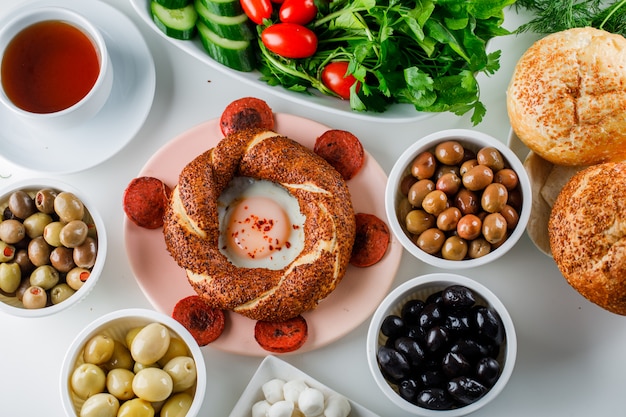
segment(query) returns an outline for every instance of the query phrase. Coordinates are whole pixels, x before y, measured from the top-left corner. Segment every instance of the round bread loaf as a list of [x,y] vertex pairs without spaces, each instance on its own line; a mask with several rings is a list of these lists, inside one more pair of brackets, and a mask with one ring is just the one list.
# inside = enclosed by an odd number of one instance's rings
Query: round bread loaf
[[616,162],[626,159],[626,40],[623,36],[592,28],[576,28],[548,35],[534,43],[522,56],[518,62],[507,90],[507,109],[512,128],[523,143],[547,161],[561,165],[589,165],[606,162]]
[[626,162],[600,164],[589,167],[575,174],[562,189],[553,206],[548,225],[549,229],[550,247],[557,266],[570,285],[588,299],[607,310],[620,315],[626,315]]
[[[214,147],[192,160],[182,171],[165,214],[164,235],[168,251],[180,266],[186,270],[188,279],[195,291],[215,307],[236,312],[255,320],[282,321],[312,309],[333,291],[344,275],[350,259],[355,236],[355,217],[347,184],[334,168],[311,150],[290,139],[262,129],[240,131],[227,136]],[[242,176],[271,181],[281,185],[297,200],[304,217],[304,247],[291,263],[281,269],[237,267],[217,246],[220,232],[217,204],[219,196],[234,176]]]

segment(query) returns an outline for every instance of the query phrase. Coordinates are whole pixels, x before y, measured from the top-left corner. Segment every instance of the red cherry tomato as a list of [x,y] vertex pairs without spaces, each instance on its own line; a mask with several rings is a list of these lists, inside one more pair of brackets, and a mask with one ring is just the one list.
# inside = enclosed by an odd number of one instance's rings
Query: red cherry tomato
[[357,83],[356,90],[358,93],[360,85],[352,74],[345,76],[348,68],[348,62],[344,61],[334,61],[326,65],[322,71],[321,78],[324,85],[343,99],[350,99],[350,88],[355,82]]
[[271,17],[273,9],[272,2],[269,0],[240,0],[240,3],[244,12],[248,17],[252,21],[257,24],[263,24],[263,19],[268,19]]
[[292,23],[276,23],[264,29],[261,34],[261,39],[265,47],[276,54],[286,58],[292,58],[296,59],[308,57],[314,54],[317,48],[317,38],[314,32],[307,28],[301,25]]
[[284,1],[279,10],[279,19],[283,22],[305,25],[309,23],[316,17],[317,9],[314,0],[284,0]]

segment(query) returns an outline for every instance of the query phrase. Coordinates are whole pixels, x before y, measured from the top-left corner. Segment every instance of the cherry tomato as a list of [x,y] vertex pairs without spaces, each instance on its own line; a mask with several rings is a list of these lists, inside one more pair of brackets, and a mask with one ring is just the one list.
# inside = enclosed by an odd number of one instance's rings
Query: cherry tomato
[[269,0],[240,0],[240,3],[244,12],[250,20],[259,25],[263,23],[263,19],[268,19],[271,17],[273,9],[272,2]]
[[352,74],[345,76],[348,68],[348,62],[344,61],[334,61],[326,65],[322,71],[321,78],[324,85],[343,99],[350,99],[350,88],[356,81],[357,83],[356,90],[358,93],[360,85]]
[[284,0],[284,1],[279,10],[279,18],[282,22],[291,23],[295,23],[305,25],[311,22],[316,17],[317,9],[314,0]]
[[292,23],[276,23],[264,29],[261,34],[261,39],[266,48],[280,56],[287,58],[293,58],[295,59],[308,57],[314,54],[317,48],[317,38],[314,32],[307,28],[301,25]]

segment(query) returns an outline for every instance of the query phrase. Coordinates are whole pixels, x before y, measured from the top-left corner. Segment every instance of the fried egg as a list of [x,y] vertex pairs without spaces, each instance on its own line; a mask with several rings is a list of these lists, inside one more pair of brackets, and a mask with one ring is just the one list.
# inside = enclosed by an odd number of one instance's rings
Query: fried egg
[[218,199],[219,239],[219,249],[235,266],[247,268],[264,268],[276,270],[281,269],[290,264],[304,248],[304,227],[305,217],[301,212],[299,204],[295,197],[279,184],[265,180],[259,180],[248,177],[234,177]]

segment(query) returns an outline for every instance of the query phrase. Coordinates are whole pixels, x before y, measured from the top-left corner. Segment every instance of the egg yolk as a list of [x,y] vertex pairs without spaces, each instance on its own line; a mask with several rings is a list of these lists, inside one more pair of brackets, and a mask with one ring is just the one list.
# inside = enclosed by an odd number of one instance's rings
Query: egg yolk
[[290,224],[289,218],[283,208],[272,199],[258,196],[246,198],[237,203],[230,215],[227,230],[227,244],[230,250],[243,258],[260,259],[271,257],[276,252],[289,246]]

